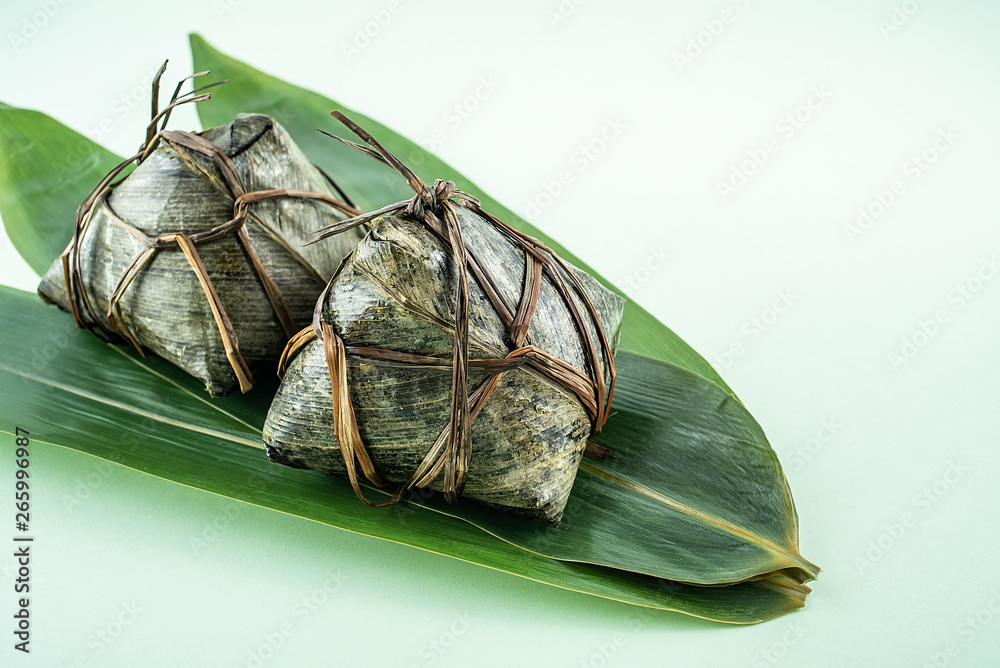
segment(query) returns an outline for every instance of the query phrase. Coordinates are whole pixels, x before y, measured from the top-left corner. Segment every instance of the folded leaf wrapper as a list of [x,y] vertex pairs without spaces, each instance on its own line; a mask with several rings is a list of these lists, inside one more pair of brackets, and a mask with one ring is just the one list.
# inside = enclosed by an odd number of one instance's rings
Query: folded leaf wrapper
[[78,217],[77,234],[67,251],[44,276],[38,290],[43,298],[73,312],[80,324],[168,360],[204,382],[210,394],[220,395],[252,386],[254,373],[273,370],[287,339],[310,318],[314,302],[339,264],[364,233],[352,229],[329,245],[302,247],[311,232],[356,212],[332,181],[309,162],[278,122],[265,115],[241,114],[232,123],[196,134],[161,130],[156,136],[157,148],[141,158],[133,171],[93,199],[91,210]]
[[[466,476],[454,492],[556,525],[561,518],[588,438],[603,425],[613,384],[613,358],[625,301],[587,274],[559,260],[551,252],[491,217],[449,183],[427,188],[406,169],[418,197],[390,208],[370,222],[372,229],[345,262],[317,307],[315,324],[289,345],[283,380],[264,425],[264,445],[271,460],[287,465],[351,475],[355,452],[363,469],[368,456],[378,479],[449,492],[447,450],[462,437],[449,435],[456,421],[455,404],[470,417]],[[341,435],[351,432],[340,420],[352,410],[358,437],[346,453],[341,451]],[[340,402],[338,351],[346,364],[346,388],[350,403],[333,410]],[[462,332],[467,326],[467,351],[456,343],[456,331]],[[467,355],[467,375],[455,360]],[[390,154],[390,165],[405,170]],[[459,388],[467,382],[468,401]],[[589,385],[589,391],[570,388]]]

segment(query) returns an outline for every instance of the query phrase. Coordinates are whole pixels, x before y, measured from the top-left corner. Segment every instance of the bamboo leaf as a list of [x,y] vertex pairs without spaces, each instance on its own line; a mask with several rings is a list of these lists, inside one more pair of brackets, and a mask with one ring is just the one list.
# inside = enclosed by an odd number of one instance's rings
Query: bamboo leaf
[[[616,457],[579,475],[562,528],[544,531],[468,503],[454,509],[436,500],[425,501],[442,512],[454,513],[511,542],[556,558],[593,562],[679,580],[708,583],[734,582],[776,570],[791,569],[800,580],[814,579],[818,569],[798,554],[795,510],[782,470],[760,427],[710,366],[677,336],[634,303],[628,303],[622,326],[621,351],[641,352],[653,358],[618,353],[619,377],[614,406],[617,413],[599,441],[615,451]],[[212,101],[198,104],[204,125],[217,124],[244,109],[272,114],[282,122],[310,158],[334,174],[362,175],[350,185],[372,209],[409,196],[405,186],[384,166],[317,133],[313,121],[339,108],[374,134],[383,145],[413,167],[426,182],[448,177],[482,201],[484,207],[521,231],[542,240],[576,265],[586,266],[550,238],[489,197],[450,166],[378,122],[318,94],[287,84],[217,51],[197,35],[190,36],[196,69],[209,69],[230,80]],[[700,548],[692,553],[688,547],[696,539]],[[638,487],[653,493],[637,493]]]
[[[45,440],[178,482],[354,531],[418,547],[561,587],[636,604],[731,622],[757,622],[801,606],[817,569],[798,555],[796,517],[782,472],[759,426],[703,359],[642,310],[630,304],[622,339],[638,341],[631,349],[659,355],[665,362],[627,353],[620,354],[614,416],[599,441],[616,452],[604,465],[588,464],[580,474],[561,529],[541,529],[466,502],[452,507],[431,499],[376,512],[360,504],[343,480],[268,464],[260,450],[260,427],[274,387],[245,396],[211,400],[182,373],[162,362],[144,360],[74,329],[70,318],[20,292],[0,290],[0,353],[0,389],[49,432]],[[76,205],[117,157],[40,113],[0,107],[0,174],[15,176],[0,181],[0,210],[17,248],[44,270],[66,243]],[[312,158],[339,179],[377,163],[348,151],[341,160],[330,157],[336,145],[311,130],[312,118],[322,118],[336,103],[261,74],[216,52],[194,35],[191,39],[198,68],[214,67],[247,101],[215,99],[235,111],[199,109],[206,124],[229,122],[238,110],[276,114]],[[51,145],[51,154],[74,150],[77,159],[55,179],[51,167],[32,150],[20,152],[16,166],[7,147],[29,147],[36,141]],[[386,196],[373,171],[354,184],[360,203],[371,206],[405,197],[404,191]],[[358,114],[403,159],[421,149]],[[485,206],[532,236],[545,236],[483,195]],[[443,175],[461,181],[452,169],[425,153],[426,178]],[[691,587],[677,581],[719,584],[755,579],[726,587]],[[58,420],[36,407],[60,405]],[[23,203],[30,196],[46,204]],[[52,333],[39,343],[39,331]],[[469,183],[461,186],[481,196]]]
[[[71,237],[73,213],[86,194],[120,159],[82,135],[69,130],[51,117],[36,111],[14,108],[0,102],[0,200],[0,209],[9,238],[32,269],[39,274],[43,274],[65,247]],[[89,184],[82,196],[75,184]]]
[[[270,391],[255,389],[248,397],[207,398],[197,382],[163,361],[141,359],[122,347],[104,344],[88,332],[75,329],[66,314],[42,304],[34,295],[4,287],[0,291],[0,390],[5,398],[8,413],[31,425],[36,445],[70,448],[175,482],[366,535],[391,540],[566,589],[629,603],[733,623],[752,623],[772,618],[801,606],[808,590],[781,578],[721,588],[696,587],[617,570],[544,558],[496,539],[461,520],[428,510],[389,508],[376,512],[358,502],[348,484],[331,476],[269,464],[260,449],[260,428]],[[13,434],[13,424],[3,424],[0,431]]]
[[744,407],[715,385],[686,370],[630,353],[620,353],[616,359],[619,375],[614,401],[615,413],[596,441],[614,453],[603,464],[584,459],[560,527],[541,528],[472,503],[450,506],[434,496],[419,503],[465,519],[495,535],[531,551],[558,559],[594,563],[680,581],[707,584],[731,583],[782,570],[800,582],[815,579],[819,569],[799,555],[797,520],[792,498],[779,463],[760,428]]

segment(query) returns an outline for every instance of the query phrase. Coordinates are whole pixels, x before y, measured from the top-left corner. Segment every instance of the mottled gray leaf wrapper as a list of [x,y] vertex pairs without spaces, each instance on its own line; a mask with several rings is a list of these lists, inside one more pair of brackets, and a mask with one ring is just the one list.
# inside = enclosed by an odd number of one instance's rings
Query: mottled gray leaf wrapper
[[[226,354],[206,296],[183,251],[176,246],[160,250],[133,281],[121,301],[125,322],[146,350],[170,361],[204,382],[212,395],[224,395],[240,387]],[[211,158],[190,150],[186,161],[171,146],[163,143],[108,195],[108,205],[122,220],[149,236],[177,232],[190,235],[212,229],[233,218],[234,199]],[[321,201],[283,197],[252,203],[245,228],[253,247],[283,296],[298,328],[309,322],[315,301],[331,276],[362,235],[362,230],[348,231],[328,244],[302,247],[312,231],[346,217]],[[196,247],[236,333],[239,348],[251,371],[272,373],[287,338],[249,258],[232,233],[200,243]],[[263,114],[240,114],[233,123],[200,133],[230,157],[246,192],[271,189],[303,190],[339,196],[323,174],[312,165],[279,124]],[[105,328],[110,327],[106,314],[116,283],[143,245],[98,209],[79,245],[82,285],[98,316]],[[68,310],[69,304],[62,262],[58,258],[43,278],[38,289],[40,296]]]
[[[372,347],[440,357],[443,365],[437,370],[390,365],[348,357],[348,385],[361,435],[380,477],[393,483],[406,481],[448,423],[451,397],[451,361],[454,339],[457,267],[449,247],[428,229],[400,212],[379,217],[334,281],[321,313],[348,347]],[[471,462],[463,496],[530,516],[555,526],[561,519],[591,427],[588,415],[575,395],[524,366],[506,373],[472,425]],[[290,363],[264,424],[264,443],[270,459],[285,465],[337,473],[346,471],[334,432],[330,382],[322,341],[309,342]],[[475,213],[459,205],[457,210],[467,249],[494,275],[501,298],[514,311],[522,294],[525,271],[524,251]],[[590,369],[577,328],[549,275],[544,275],[536,311],[526,341],[588,373]],[[469,277],[469,359],[502,358],[513,349],[507,331],[474,277]],[[612,347],[616,351],[624,300],[603,288],[594,278],[573,268],[594,305]],[[470,393],[489,376],[481,370],[469,369]],[[598,335],[589,315],[584,319],[595,341]],[[574,290],[572,295],[582,313],[588,311]],[[608,378],[607,360],[601,357],[602,373]],[[441,490],[440,476],[431,487]]]

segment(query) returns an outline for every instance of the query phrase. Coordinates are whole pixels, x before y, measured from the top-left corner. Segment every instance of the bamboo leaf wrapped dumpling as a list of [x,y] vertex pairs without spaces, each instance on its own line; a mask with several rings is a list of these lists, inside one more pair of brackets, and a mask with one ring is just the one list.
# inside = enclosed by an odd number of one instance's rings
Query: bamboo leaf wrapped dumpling
[[[201,380],[214,396],[251,388],[255,372],[273,369],[287,340],[310,316],[316,297],[363,232],[353,229],[328,247],[302,245],[314,230],[358,212],[331,180],[308,160],[276,120],[260,114],[240,114],[232,123],[195,134],[157,129],[156,109],[144,149],[122,166],[137,162],[134,171],[114,182],[118,169],[100,184],[78,213],[76,233],[66,252],[42,278],[38,294],[74,314],[77,324],[166,359]],[[174,105],[206,96],[176,96],[159,116],[164,117]]]
[[399,170],[418,194],[416,198],[331,228],[329,236],[357,222],[369,222],[371,230],[350,255],[317,304],[314,323],[289,344],[282,363],[283,380],[264,424],[264,445],[271,460],[296,467],[349,475],[362,499],[356,468],[377,485],[383,480],[401,483],[394,498],[398,500],[408,487],[429,487],[508,509],[555,525],[562,516],[587,440],[605,421],[613,387],[613,359],[624,302],[584,272],[562,262],[550,251],[485,213],[471,197],[439,181],[430,189],[355,124],[343,120],[372,147],[358,147]]

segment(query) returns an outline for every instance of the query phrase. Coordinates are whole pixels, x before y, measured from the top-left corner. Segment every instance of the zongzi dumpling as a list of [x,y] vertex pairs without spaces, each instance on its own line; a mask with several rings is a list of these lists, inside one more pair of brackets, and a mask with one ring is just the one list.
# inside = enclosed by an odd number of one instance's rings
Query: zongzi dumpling
[[[547,249],[491,217],[468,196],[439,181],[429,189],[365,133],[361,135],[388,164],[403,172],[419,195],[412,200],[389,207],[371,221],[371,230],[345,262],[317,306],[315,322],[290,343],[283,361],[283,380],[264,425],[264,446],[272,461],[296,467],[350,475],[357,491],[355,461],[371,482],[389,481],[444,490],[558,525],[588,439],[604,423],[613,382],[613,360],[624,301],[585,273],[561,261]],[[462,414],[469,424],[466,443],[460,443]],[[450,472],[457,465],[465,474]]]
[[232,123],[196,134],[161,130],[157,148],[141,159],[133,171],[94,200],[92,210],[78,221],[78,232],[62,260],[56,260],[37,288],[43,298],[73,312],[79,323],[172,362],[202,381],[214,396],[251,388],[254,372],[273,369],[288,338],[310,319],[314,302],[339,264],[363,234],[359,229],[351,230],[328,246],[302,246],[311,232],[355,212],[330,179],[309,161],[275,119],[259,114],[240,114]]

